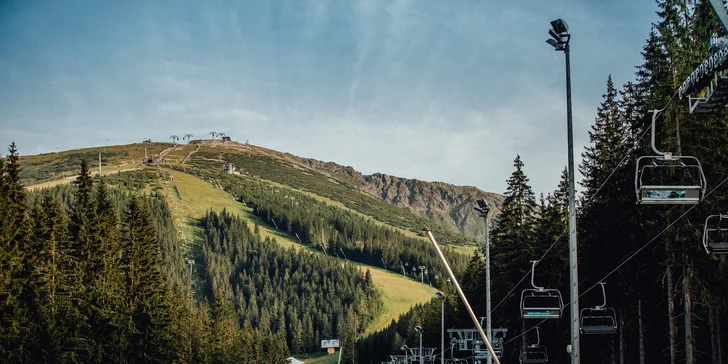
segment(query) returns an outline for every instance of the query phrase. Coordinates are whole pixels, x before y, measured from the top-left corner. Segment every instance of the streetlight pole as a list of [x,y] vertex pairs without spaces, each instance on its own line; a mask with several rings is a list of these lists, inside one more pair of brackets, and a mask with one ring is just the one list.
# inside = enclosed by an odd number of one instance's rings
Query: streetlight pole
[[570,62],[570,36],[567,23],[560,18],[551,22],[552,29],[548,31],[552,38],[545,41],[556,49],[556,51],[563,51],[565,55],[566,71],[567,127],[568,149],[569,215],[569,234],[570,288],[571,334],[571,364],[580,364],[579,335],[580,333],[578,291],[578,260],[576,234],[575,201],[575,179],[573,149],[573,139],[571,93]]
[[415,329],[419,334],[419,354],[418,352],[419,360],[420,364],[424,364],[424,360],[422,351],[422,327],[420,326],[416,326]]
[[444,351],[445,353],[444,344],[444,301],[445,297],[443,291],[439,291],[435,293],[435,298],[439,299],[441,302],[441,364],[444,364]]
[[405,345],[404,345],[399,348],[405,352],[405,363],[408,363],[409,359],[408,361],[408,351],[407,353],[408,347]]
[[[491,305],[490,264],[489,241],[489,228],[488,215],[490,211],[490,207],[484,199],[476,200],[476,206],[473,207],[485,221],[485,247],[486,269],[486,334],[489,340],[492,340],[491,325]],[[492,357],[489,355],[487,359],[487,364],[492,364]]]

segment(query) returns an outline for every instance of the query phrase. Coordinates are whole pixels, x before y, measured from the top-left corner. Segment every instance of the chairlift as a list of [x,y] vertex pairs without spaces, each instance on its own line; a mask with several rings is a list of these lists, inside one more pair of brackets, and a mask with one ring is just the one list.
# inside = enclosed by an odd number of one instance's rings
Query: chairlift
[[[701,164],[697,158],[690,156],[673,156],[671,152],[662,152],[657,149],[655,143],[655,130],[656,118],[662,110],[653,110],[651,137],[651,145],[657,156],[642,156],[637,159],[635,174],[635,188],[637,200],[637,204],[649,205],[662,204],[697,204],[701,202],[705,194],[707,183]],[[664,176],[671,176],[676,177],[669,183],[665,183]],[[653,181],[652,177],[662,177],[662,180]]]
[[525,319],[539,319],[560,318],[563,310],[563,299],[558,289],[546,289],[535,285],[534,281],[535,271],[535,267],[538,261],[532,261],[531,282],[533,288],[522,291],[521,298],[521,316]]
[[703,246],[708,254],[728,254],[728,227],[724,222],[724,220],[728,221],[728,214],[721,214],[717,215],[711,215],[706,218],[703,234]]
[[521,347],[519,357],[519,364],[543,364],[548,363],[548,355],[546,347],[540,346],[540,338],[539,329],[537,325],[535,328],[537,336],[537,340],[535,344],[527,345]]
[[597,306],[590,308],[585,308],[581,310],[581,317],[580,330],[582,334],[614,334],[617,330],[616,314],[613,308],[606,307],[606,295],[604,282],[598,282],[602,289],[603,297],[603,301],[602,305]]

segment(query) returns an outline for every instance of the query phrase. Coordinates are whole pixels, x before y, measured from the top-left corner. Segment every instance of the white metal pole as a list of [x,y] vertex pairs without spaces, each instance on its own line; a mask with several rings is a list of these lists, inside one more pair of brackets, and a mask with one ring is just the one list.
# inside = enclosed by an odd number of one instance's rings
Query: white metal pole
[[426,226],[424,229],[434,246],[437,253],[444,265],[449,276],[472,319],[485,343],[491,355],[497,364],[501,364],[499,360],[496,356],[491,344],[471,307],[458,282],[445,258],[434,237],[430,228]]
[[[486,328],[487,332],[486,333],[489,339],[492,339],[491,324],[491,290],[490,263],[489,240],[489,226],[488,217],[486,213],[485,220],[485,243],[486,265]],[[487,364],[492,364],[492,358],[489,356],[487,359]]]

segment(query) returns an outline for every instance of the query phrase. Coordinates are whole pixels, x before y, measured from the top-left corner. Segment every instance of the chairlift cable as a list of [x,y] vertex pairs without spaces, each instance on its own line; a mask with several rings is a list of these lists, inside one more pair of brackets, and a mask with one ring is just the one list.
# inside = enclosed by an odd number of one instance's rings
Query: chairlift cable
[[[614,273],[630,260],[652,243],[659,237],[696,207],[698,205],[693,205],[680,216],[669,224],[668,226],[659,233],[622,262],[615,268],[597,282],[603,282],[603,281]],[[521,337],[534,328],[535,326],[503,343],[505,345]],[[726,182],[728,182],[728,176],[723,181],[706,194],[705,198],[710,195]],[[580,293],[579,298],[600,284],[596,283]],[[544,319],[536,325],[537,326],[548,320]],[[569,302],[563,306],[565,308],[571,304]]]
[[[622,159],[598,188],[595,192],[580,209],[581,211],[591,203],[601,190],[611,178],[617,170],[631,154],[636,148],[647,133],[651,130],[651,126],[646,128],[640,137],[628,151]],[[505,296],[491,311],[495,311],[510,295],[530,274],[530,269],[521,279]],[[539,261],[544,259],[545,257],[555,245],[568,230],[567,226],[539,259]],[[674,99],[675,95],[670,100]],[[667,106],[666,107],[661,110],[664,110]]]

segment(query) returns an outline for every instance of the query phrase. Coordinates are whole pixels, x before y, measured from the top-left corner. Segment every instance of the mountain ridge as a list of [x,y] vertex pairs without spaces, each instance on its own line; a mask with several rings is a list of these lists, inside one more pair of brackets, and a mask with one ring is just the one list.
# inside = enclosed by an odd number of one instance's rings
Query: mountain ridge
[[363,174],[352,167],[310,158],[299,157],[289,153],[283,153],[287,159],[291,159],[321,173],[342,181],[359,190],[381,199],[401,208],[406,208],[420,216],[432,219],[469,236],[480,239],[484,233],[484,225],[478,215],[473,212],[472,205],[476,199],[483,198],[490,204],[494,213],[489,216],[491,220],[500,213],[500,209],[504,196],[496,193],[483,191],[473,186],[461,186],[439,181],[427,181],[390,175],[382,173]]

